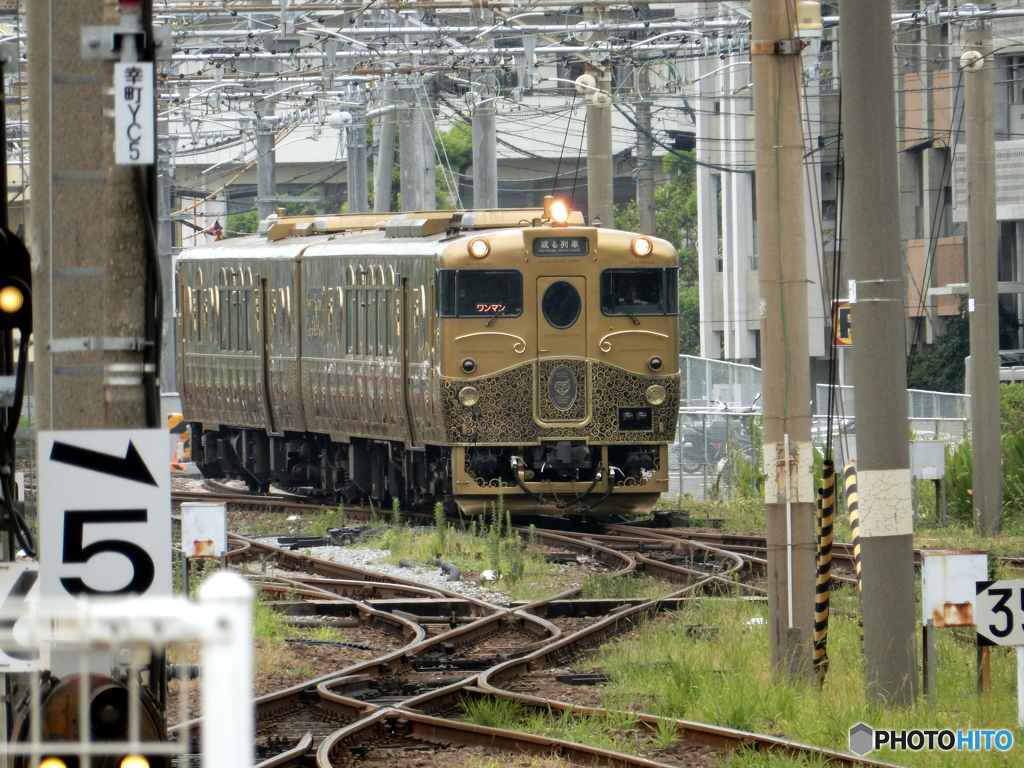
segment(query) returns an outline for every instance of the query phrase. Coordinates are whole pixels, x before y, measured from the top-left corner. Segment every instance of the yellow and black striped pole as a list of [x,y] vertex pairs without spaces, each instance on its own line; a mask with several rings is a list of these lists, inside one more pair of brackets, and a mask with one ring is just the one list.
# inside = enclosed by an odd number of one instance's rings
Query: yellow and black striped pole
[[818,536],[817,573],[815,593],[813,664],[820,681],[823,682],[828,668],[828,660],[826,648],[829,613],[831,566],[831,557],[833,537],[833,524],[835,501],[835,480],[834,465],[831,460],[825,460],[823,467],[822,485],[818,498]]
[[860,598],[862,587],[861,560],[859,524],[859,508],[856,473],[856,467],[852,462],[845,466],[843,475],[844,485],[844,493],[850,522],[858,590],[858,595]]

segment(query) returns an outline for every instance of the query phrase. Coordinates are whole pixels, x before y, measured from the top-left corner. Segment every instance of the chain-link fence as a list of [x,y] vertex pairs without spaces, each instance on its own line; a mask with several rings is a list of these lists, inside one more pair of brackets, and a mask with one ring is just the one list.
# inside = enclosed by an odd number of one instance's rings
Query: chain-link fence
[[[682,395],[676,441],[669,449],[670,497],[689,496],[693,498],[732,497],[751,490],[762,472],[760,452],[760,413],[761,369],[722,361],[680,355]],[[944,439],[951,443],[961,443],[969,434],[970,396],[918,390],[908,390],[908,439]],[[845,386],[837,389],[836,415],[832,416],[832,445],[835,462],[840,466],[857,456],[853,387]],[[828,385],[816,385],[811,441],[819,448],[828,440]]]

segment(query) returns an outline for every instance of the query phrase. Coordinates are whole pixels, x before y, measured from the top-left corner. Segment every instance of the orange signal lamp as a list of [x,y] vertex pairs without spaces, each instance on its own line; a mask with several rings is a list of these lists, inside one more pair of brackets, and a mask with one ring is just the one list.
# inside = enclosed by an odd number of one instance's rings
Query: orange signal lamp
[[24,306],[25,300],[25,296],[22,290],[18,286],[9,284],[0,289],[0,312],[7,314],[13,314],[19,311]]
[[490,251],[490,246],[488,241],[483,238],[476,238],[471,240],[468,246],[469,253],[473,258],[482,259],[486,257]]
[[645,236],[639,236],[634,238],[631,244],[631,250],[637,257],[644,258],[651,254],[653,250],[653,243],[649,237]]

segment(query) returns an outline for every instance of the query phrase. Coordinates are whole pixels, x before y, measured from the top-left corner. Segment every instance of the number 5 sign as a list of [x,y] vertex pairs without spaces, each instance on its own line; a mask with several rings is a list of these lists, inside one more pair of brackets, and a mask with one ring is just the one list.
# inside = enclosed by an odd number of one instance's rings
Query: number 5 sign
[[42,598],[101,596],[122,597],[132,595],[169,596],[171,592],[171,539],[169,449],[164,429],[40,432],[38,470],[40,537],[40,589]]

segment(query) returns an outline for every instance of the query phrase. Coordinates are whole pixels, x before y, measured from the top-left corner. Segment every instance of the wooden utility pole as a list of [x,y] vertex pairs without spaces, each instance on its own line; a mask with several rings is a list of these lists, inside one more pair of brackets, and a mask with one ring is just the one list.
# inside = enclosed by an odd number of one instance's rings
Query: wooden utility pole
[[857,341],[852,347],[852,372],[857,415],[857,433],[865,676],[869,697],[876,705],[905,706],[914,702],[917,685],[915,590],[907,417],[904,256],[900,237],[891,6],[890,0],[854,0],[844,8],[840,29],[845,167],[844,250],[850,263],[849,273],[856,282],[856,303],[852,309]]
[[998,226],[996,212],[996,173],[993,125],[994,80],[991,56],[991,31],[985,26],[989,22],[978,20],[974,29],[965,30],[964,53],[961,59],[964,82],[964,104],[967,139],[969,311],[970,327],[970,371],[972,467],[972,498],[975,531],[984,535],[998,534],[1002,526],[1000,387],[998,372],[998,309],[997,266]]
[[807,289],[804,218],[805,202],[800,97],[802,88],[800,45],[794,38],[794,0],[752,0],[752,31],[751,54],[754,90],[756,183],[760,277],[764,442],[764,464],[766,475],[766,533],[768,553],[768,593],[772,667],[798,678],[812,678],[813,615],[815,582],[813,455],[811,439],[810,375],[807,329]]

